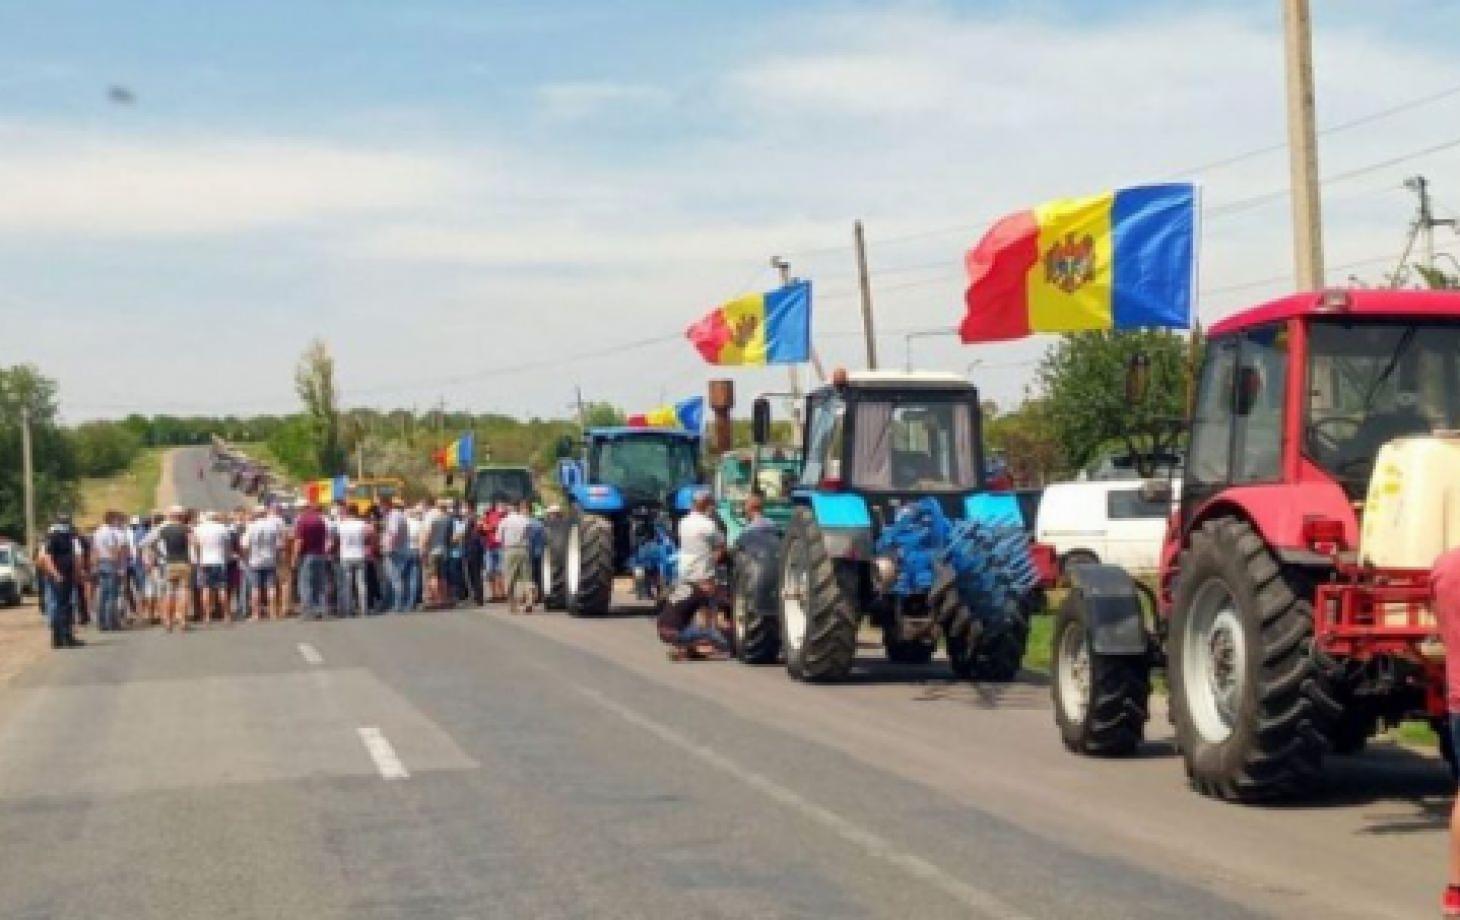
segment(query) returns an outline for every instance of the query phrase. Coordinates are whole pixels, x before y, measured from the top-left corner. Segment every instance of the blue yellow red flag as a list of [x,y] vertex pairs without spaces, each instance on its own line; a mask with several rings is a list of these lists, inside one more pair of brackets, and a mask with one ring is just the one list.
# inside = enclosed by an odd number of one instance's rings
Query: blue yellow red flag
[[686,336],[708,363],[719,365],[759,365],[797,363],[809,360],[810,353],[811,281],[804,280],[793,282],[771,292],[746,295],[724,303],[688,328]]

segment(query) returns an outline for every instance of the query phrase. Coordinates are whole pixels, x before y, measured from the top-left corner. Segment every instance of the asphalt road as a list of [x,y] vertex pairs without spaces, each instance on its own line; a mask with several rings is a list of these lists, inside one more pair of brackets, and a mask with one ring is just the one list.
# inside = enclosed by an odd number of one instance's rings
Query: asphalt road
[[1430,913],[1441,879],[1444,773],[1430,761],[1392,751],[1357,759],[1339,772],[1333,796],[1313,806],[1264,810],[1218,805],[1185,791],[1178,764],[1159,741],[1144,759],[1116,764],[1076,760],[1058,749],[1039,682],[988,689],[953,683],[941,667],[890,670],[870,661],[857,681],[827,688],[791,684],[781,669],[666,661],[647,620],[629,616],[590,621],[469,610],[336,622],[239,624],[173,636],[154,631],[105,635],[80,652],[48,656],[0,696],[0,917],[1046,917],[1421,916]]
[[165,497],[170,489],[171,499],[163,501],[164,507],[176,503],[191,508],[222,511],[254,504],[254,499],[242,492],[232,489],[227,478],[211,470],[210,448],[206,447],[182,447],[168,452],[162,476],[169,481],[159,491]]

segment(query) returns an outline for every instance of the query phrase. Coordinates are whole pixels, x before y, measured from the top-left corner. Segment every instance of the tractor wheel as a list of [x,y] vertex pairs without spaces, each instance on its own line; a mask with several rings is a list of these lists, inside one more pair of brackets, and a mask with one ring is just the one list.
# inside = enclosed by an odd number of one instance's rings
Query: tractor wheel
[[565,545],[564,564],[565,594],[568,611],[575,616],[597,616],[608,612],[611,600],[614,571],[614,554],[612,525],[608,520],[596,515],[582,515],[571,520],[568,525]]
[[1053,635],[1052,697],[1057,722],[1063,742],[1071,752],[1103,756],[1118,756],[1133,753],[1143,740],[1151,689],[1149,660],[1141,656],[1102,655],[1090,649],[1088,619],[1084,594],[1072,590],[1057,613]]
[[1332,753],[1339,755],[1352,755],[1361,753],[1377,729],[1377,716],[1362,705],[1349,702],[1344,707],[1342,713],[1333,724],[1329,734],[1329,742]]
[[892,638],[884,633],[883,641],[888,661],[899,664],[921,665],[930,663],[936,650],[936,641],[921,639],[900,640]]
[[971,608],[959,589],[951,571],[944,571],[936,580],[929,599],[936,620],[943,633],[950,664],[957,677],[979,681],[1008,682],[1016,678],[1021,670],[1029,632],[1028,619],[1011,586],[1003,584],[1003,575],[994,575],[1001,589],[975,600],[981,609]]
[[856,649],[858,612],[844,591],[833,560],[828,556],[820,529],[809,510],[798,508],[789,526],[781,562],[780,617],[788,672],[793,678],[809,681],[829,681],[843,678],[851,671]]
[[543,593],[543,605],[545,610],[558,611],[566,609],[566,589],[565,566],[567,525],[563,522],[559,521],[547,529],[540,566],[540,577]]
[[774,611],[759,609],[755,587],[762,576],[760,559],[744,553],[736,555],[732,605],[736,656],[746,664],[772,664],[779,658],[781,647],[780,627]]
[[1305,586],[1295,573],[1285,572],[1251,524],[1236,518],[1220,518],[1206,522],[1190,536],[1190,547],[1181,554],[1169,643],[1172,717],[1190,781],[1200,793],[1229,800],[1248,801],[1268,800],[1311,790],[1320,777],[1322,757],[1340,708],[1329,681],[1311,655],[1312,610]]

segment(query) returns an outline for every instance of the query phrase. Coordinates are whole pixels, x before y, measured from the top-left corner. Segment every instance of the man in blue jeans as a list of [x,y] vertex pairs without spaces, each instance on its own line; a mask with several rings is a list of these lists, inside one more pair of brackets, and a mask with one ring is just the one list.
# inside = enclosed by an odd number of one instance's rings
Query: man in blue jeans
[[37,565],[43,580],[43,595],[45,610],[52,633],[52,647],[56,649],[82,647],[85,643],[75,637],[73,632],[74,600],[79,573],[79,560],[70,518],[62,515],[48,531],[37,558]]
[[100,631],[115,631],[120,629],[120,607],[122,584],[129,564],[126,535],[119,525],[121,516],[116,511],[107,511],[93,538],[93,556],[95,560],[98,584],[97,603],[97,624]]
[[329,555],[330,543],[329,530],[324,518],[314,507],[308,507],[296,519],[294,536],[297,558],[296,567],[300,589],[301,619],[321,619],[325,613],[326,595],[326,585],[332,560]]
[[402,503],[398,498],[386,498],[387,506],[381,522],[381,554],[390,588],[391,610],[402,612],[409,609],[410,597],[407,580],[409,537],[409,527]]

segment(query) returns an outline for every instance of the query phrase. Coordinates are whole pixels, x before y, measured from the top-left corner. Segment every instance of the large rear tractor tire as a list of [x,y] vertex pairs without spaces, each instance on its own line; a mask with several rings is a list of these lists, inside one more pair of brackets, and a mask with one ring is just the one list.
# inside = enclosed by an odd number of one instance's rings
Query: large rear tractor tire
[[827,554],[822,533],[809,509],[798,507],[788,529],[781,564],[780,617],[788,673],[795,679],[818,682],[842,679],[850,672],[855,657],[858,615],[852,599],[846,596],[833,561]]
[[781,632],[776,610],[766,610],[758,600],[757,584],[763,576],[761,560],[747,554],[738,554],[735,558],[732,603],[732,608],[736,656],[742,662],[755,665],[776,663],[781,652]]
[[1143,741],[1151,691],[1149,658],[1136,655],[1104,655],[1096,652],[1090,647],[1088,617],[1084,594],[1077,590],[1069,593],[1057,613],[1054,629],[1051,691],[1057,723],[1063,743],[1071,752],[1101,756],[1119,756],[1133,753]]
[[1307,586],[1298,573],[1285,570],[1250,524],[1234,517],[1209,520],[1191,534],[1189,547],[1181,554],[1169,641],[1171,706],[1177,739],[1192,786],[1205,795],[1236,801],[1264,801],[1311,792],[1321,780],[1322,759],[1341,709],[1329,680],[1311,654],[1312,612]]
[[614,572],[614,554],[612,525],[608,520],[597,515],[585,514],[571,520],[568,525],[565,543],[564,570],[566,603],[569,613],[575,616],[599,616],[608,612],[611,602]]

